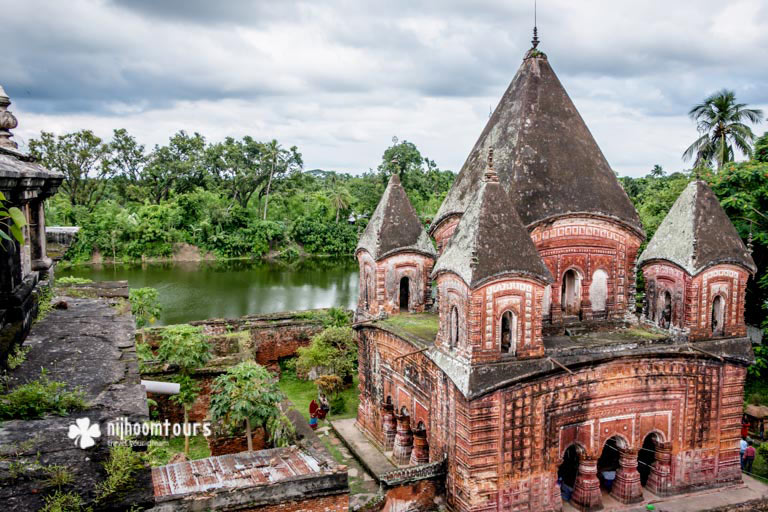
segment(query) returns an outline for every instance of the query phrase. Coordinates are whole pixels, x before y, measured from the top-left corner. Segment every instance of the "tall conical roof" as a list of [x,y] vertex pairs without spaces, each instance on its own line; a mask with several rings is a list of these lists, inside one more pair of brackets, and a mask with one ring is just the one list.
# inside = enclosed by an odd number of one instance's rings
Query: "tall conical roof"
[[596,214],[617,219],[642,234],[642,226],[638,215],[590,132],[543,53],[532,48],[528,53],[469,155],[433,222],[433,229],[449,215],[463,213],[480,183],[485,165],[483,157],[492,143],[495,149],[496,168],[502,184],[509,192],[523,223],[527,226],[565,214],[574,213]]
[[397,252],[408,251],[418,252],[430,256],[435,256],[436,252],[429,237],[416,212],[409,200],[403,188],[397,175],[393,173],[383,195],[357,245],[356,252],[363,249],[368,251],[372,256],[376,260]]
[[492,278],[506,274],[518,274],[539,279],[546,282],[552,282],[552,276],[540,257],[527,230],[523,225],[512,203],[508,194],[500,184],[495,173],[491,168],[480,182],[477,189],[448,244],[436,262],[432,276],[448,271],[459,275],[471,288],[475,287]]
[[638,260],[638,266],[652,260],[661,259],[671,261],[684,269],[691,275],[695,275],[710,266],[722,263],[730,263],[742,266],[754,273],[756,269],[755,263],[736,230],[709,186],[704,181],[696,180],[689,184],[679,196]]

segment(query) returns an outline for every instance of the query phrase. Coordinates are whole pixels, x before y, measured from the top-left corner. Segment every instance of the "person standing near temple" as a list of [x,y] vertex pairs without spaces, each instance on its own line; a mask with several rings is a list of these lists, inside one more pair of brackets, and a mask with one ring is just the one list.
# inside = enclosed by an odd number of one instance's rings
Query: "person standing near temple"
[[740,462],[742,470],[744,469],[744,455],[746,450],[748,446],[748,444],[745,437],[742,437],[742,438],[740,442]]
[[748,441],[748,446],[745,451],[744,456],[744,461],[743,470],[748,473],[751,473],[754,460],[756,453],[756,451],[753,445],[752,441]]

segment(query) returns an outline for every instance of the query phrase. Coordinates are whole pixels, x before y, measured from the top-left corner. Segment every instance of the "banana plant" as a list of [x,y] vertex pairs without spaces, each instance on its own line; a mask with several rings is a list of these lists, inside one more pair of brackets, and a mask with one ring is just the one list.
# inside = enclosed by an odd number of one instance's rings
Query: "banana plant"
[[26,220],[24,215],[20,209],[16,207],[8,207],[6,196],[0,191],[0,239],[7,241],[13,241],[11,237],[6,232],[6,228],[11,234],[20,244],[24,244],[24,239],[22,230],[26,225]]

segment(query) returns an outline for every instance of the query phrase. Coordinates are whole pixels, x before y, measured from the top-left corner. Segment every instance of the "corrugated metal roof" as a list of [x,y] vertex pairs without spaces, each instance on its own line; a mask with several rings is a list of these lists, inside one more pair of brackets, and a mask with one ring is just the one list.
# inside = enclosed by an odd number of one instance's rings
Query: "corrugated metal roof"
[[152,468],[152,477],[155,497],[161,497],[199,493],[223,488],[230,489],[249,487],[262,484],[270,484],[315,474],[332,473],[334,469],[324,460],[318,458],[295,447],[289,447],[224,455]]

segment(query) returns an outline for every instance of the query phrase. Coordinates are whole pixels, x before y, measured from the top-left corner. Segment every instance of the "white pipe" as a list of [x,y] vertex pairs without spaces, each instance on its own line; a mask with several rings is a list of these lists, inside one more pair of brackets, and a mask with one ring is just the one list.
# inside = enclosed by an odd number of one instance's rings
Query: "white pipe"
[[172,395],[179,394],[180,390],[180,384],[178,383],[141,380],[141,384],[145,387],[147,392],[158,393],[156,394]]

